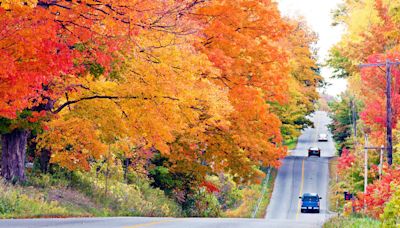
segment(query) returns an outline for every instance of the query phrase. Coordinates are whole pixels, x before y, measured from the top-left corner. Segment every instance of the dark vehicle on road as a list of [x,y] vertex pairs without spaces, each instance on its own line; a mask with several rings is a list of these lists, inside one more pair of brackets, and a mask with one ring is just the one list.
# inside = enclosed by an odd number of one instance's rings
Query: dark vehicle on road
[[321,197],[316,193],[304,193],[303,196],[298,197],[301,199],[301,213],[310,212],[308,211],[319,213],[320,211],[320,201]]
[[328,141],[328,137],[327,134],[319,134],[318,141],[322,142],[323,141],[327,142]]
[[308,157],[312,156],[316,156],[320,157],[321,155],[321,150],[317,147],[310,147],[308,150]]

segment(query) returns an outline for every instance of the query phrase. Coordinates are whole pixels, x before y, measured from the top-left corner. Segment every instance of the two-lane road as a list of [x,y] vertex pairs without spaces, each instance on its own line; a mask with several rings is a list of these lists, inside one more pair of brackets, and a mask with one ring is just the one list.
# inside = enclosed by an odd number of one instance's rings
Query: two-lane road
[[[224,228],[231,227],[236,228],[243,227],[247,228],[252,227],[275,227],[279,228],[294,227],[321,227],[323,223],[329,216],[327,209],[327,193],[329,178],[328,164],[330,157],[334,156],[335,149],[330,133],[328,138],[329,142],[317,142],[317,137],[319,133],[328,133],[327,125],[330,121],[325,112],[316,112],[312,118],[315,124],[315,128],[309,128],[303,131],[298,143],[296,150],[292,151],[291,155],[283,160],[282,166],[279,170],[270,204],[267,211],[266,219],[236,219],[214,218],[150,218],[136,217],[102,218],[87,218],[53,219],[0,220],[0,228],[15,228],[42,227],[71,228],[91,227],[96,228],[137,228],[141,227],[164,228],[186,227],[195,228]],[[301,214],[299,210],[299,195],[305,192],[316,192],[322,196],[321,207],[321,214]],[[313,157],[307,158],[307,149],[311,146],[320,146],[322,155],[321,158]]]
[[[271,221],[276,220],[291,220],[304,222],[308,223],[310,227],[320,227],[329,216],[327,201],[328,196],[329,172],[329,159],[335,155],[335,147],[331,135],[328,130],[327,126],[330,120],[325,112],[316,112],[312,118],[316,128],[309,128],[303,131],[299,139],[296,149],[291,152],[291,155],[284,159],[281,167],[279,170],[270,204],[267,210],[266,218]],[[317,193],[322,197],[321,204],[321,210],[319,214],[300,213],[300,201],[298,197],[307,192],[310,193]],[[307,151],[310,146],[318,146],[321,150],[321,158],[315,157],[308,157]],[[328,133],[328,142],[318,142],[318,135],[321,133]]]

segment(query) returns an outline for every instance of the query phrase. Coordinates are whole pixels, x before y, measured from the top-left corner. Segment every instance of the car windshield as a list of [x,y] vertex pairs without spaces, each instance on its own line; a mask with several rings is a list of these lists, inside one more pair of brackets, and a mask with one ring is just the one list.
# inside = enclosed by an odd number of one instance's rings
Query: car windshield
[[313,202],[317,202],[318,201],[318,197],[314,196],[303,196],[302,199],[304,201]]

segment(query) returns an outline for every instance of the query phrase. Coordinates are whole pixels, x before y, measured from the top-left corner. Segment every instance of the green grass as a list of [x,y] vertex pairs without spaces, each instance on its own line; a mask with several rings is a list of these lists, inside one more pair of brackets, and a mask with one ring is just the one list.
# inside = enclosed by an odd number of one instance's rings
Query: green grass
[[156,217],[173,216],[178,217],[182,215],[181,207],[173,200],[167,197],[162,190],[151,187],[149,181],[144,181],[139,184],[127,184],[117,180],[109,180],[107,188],[104,180],[91,175],[77,172],[75,172],[74,183],[74,187],[92,199],[96,204],[100,204],[107,208],[112,209],[113,213],[119,216],[145,216]]
[[109,180],[106,191],[105,182],[103,179],[90,175],[90,173],[84,173],[75,172],[69,180],[52,176],[48,174],[30,175],[27,182],[22,185],[14,185],[8,184],[0,179],[0,218],[27,218],[50,217],[95,217],[118,216],[181,216],[182,212],[181,207],[172,199],[166,196],[162,190],[151,187],[148,180],[143,181],[143,183],[127,184],[117,180]]
[[326,228],[345,228],[349,227],[354,228],[370,228],[381,227],[381,222],[378,221],[370,218],[364,217],[359,217],[355,216],[345,217],[339,216],[341,217],[334,217],[329,220],[325,223],[323,227]]
[[23,188],[10,185],[0,182],[0,218],[26,218],[49,217],[67,217],[78,216],[82,215],[76,212],[68,210],[66,207],[61,206],[58,202],[54,201],[47,201],[45,194],[39,194],[31,192],[31,194],[29,195],[25,193]]
[[285,140],[284,145],[288,147],[289,150],[294,150],[296,148],[298,140],[298,138],[294,138],[294,139]]

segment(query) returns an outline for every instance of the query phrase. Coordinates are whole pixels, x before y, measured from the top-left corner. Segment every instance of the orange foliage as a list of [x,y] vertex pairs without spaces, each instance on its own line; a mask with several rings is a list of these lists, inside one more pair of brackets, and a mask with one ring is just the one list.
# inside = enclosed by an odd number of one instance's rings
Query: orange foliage
[[[186,171],[200,179],[208,174],[222,172],[230,173],[237,181],[258,180],[262,173],[255,168],[261,166],[279,166],[279,160],[286,155],[286,149],[282,144],[281,121],[272,106],[287,104],[290,100],[289,85],[295,84],[290,74],[289,54],[291,50],[301,53],[309,50],[300,48],[307,40],[297,43],[290,39],[291,49],[287,50],[282,44],[293,29],[289,22],[282,19],[275,3],[270,0],[199,1],[195,0],[146,0],[142,1],[106,0],[92,1],[38,0],[26,6],[7,4],[7,11],[0,7],[0,25],[7,25],[0,33],[0,54],[5,57],[0,60],[0,64],[11,67],[0,69],[0,102],[0,117],[15,118],[17,112],[28,108],[35,111],[28,121],[38,122],[43,112],[59,113],[58,117],[50,120],[46,125],[47,130],[38,136],[38,149],[49,149],[52,153],[51,161],[69,169],[89,169],[89,160],[102,158],[110,145],[115,145],[116,150],[124,157],[135,158],[135,149],[140,148],[144,150],[155,149],[170,160],[172,171]],[[308,94],[300,99],[314,99],[317,80],[310,70],[298,68],[298,72],[313,84],[301,91]],[[300,65],[313,66],[313,62],[304,57]]]
[[287,101],[287,81],[288,77],[287,56],[277,43],[288,33],[289,27],[282,19],[275,3],[268,0],[258,1],[247,0],[243,1],[213,1],[198,11],[199,19],[203,23],[202,42],[197,44],[198,49],[205,53],[213,64],[221,70],[221,75],[213,77],[215,82],[229,89],[229,99],[235,109],[230,118],[232,124],[230,128],[232,140],[242,149],[243,156],[248,157],[253,162],[257,164],[279,166],[278,159],[283,157],[286,153],[281,144],[282,140],[280,132],[280,120],[270,109],[268,102],[275,102],[282,103]]
[[54,121],[48,124],[49,130],[39,136],[37,140],[39,149],[48,149],[52,151],[51,160],[52,163],[57,163],[71,170],[81,169],[86,170],[90,170],[89,159],[100,159],[102,155],[104,155],[107,150],[107,146],[101,142],[99,135],[96,132],[96,125],[90,122],[90,121],[72,117],[72,118],[62,121]]

